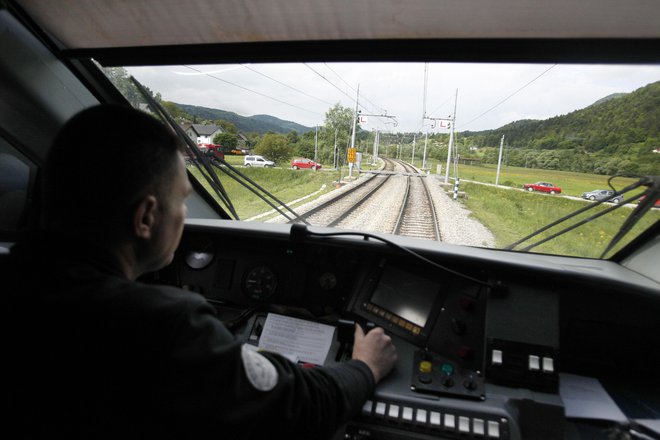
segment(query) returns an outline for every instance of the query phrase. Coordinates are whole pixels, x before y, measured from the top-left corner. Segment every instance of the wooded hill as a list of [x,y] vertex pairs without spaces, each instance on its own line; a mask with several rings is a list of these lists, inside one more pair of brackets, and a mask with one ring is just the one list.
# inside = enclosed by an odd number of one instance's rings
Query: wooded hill
[[660,81],[648,85],[628,94],[614,94],[600,100],[586,108],[545,120],[526,120],[516,121],[494,130],[460,133],[462,145],[479,147],[483,163],[497,163],[500,142],[503,134],[507,148],[506,165],[605,174],[627,173],[660,174],[660,154],[652,151],[660,148]]
[[257,115],[246,117],[233,112],[191,105],[174,103],[177,107],[188,115],[199,120],[206,120],[210,121],[223,120],[230,122],[235,125],[238,131],[245,133],[255,132],[260,134],[264,134],[270,132],[285,134],[295,131],[301,134],[314,129],[294,122],[282,120],[273,116],[265,115]]

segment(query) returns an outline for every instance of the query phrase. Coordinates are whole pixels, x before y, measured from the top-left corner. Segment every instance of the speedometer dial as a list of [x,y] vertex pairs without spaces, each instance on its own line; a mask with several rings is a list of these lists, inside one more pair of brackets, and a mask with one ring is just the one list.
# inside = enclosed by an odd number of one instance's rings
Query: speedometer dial
[[277,276],[268,266],[257,266],[248,271],[244,279],[243,288],[246,295],[253,300],[262,301],[272,296],[275,292],[277,285]]

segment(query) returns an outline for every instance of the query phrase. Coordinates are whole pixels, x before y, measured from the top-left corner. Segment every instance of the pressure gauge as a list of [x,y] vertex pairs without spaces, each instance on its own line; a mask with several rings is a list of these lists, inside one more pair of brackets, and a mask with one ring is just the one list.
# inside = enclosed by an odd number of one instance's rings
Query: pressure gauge
[[248,271],[245,276],[243,285],[244,293],[250,298],[257,301],[262,301],[272,296],[275,292],[277,285],[277,277],[273,270],[266,266],[257,266]]

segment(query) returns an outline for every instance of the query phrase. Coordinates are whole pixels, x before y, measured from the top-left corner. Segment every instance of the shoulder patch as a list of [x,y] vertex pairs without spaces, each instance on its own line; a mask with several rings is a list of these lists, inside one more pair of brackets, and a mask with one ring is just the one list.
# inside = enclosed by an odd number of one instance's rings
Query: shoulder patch
[[259,353],[248,347],[244,344],[241,349],[241,356],[246,375],[250,383],[259,391],[270,391],[275,387],[278,381],[278,373],[274,365],[265,357]]

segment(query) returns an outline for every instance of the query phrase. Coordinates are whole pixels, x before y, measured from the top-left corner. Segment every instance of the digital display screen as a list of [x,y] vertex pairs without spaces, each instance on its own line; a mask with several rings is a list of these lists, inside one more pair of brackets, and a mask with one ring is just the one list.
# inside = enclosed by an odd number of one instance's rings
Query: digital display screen
[[402,318],[420,327],[425,327],[439,291],[439,284],[424,277],[411,277],[410,273],[388,266],[383,272],[380,280],[370,299],[371,304],[377,305]]

